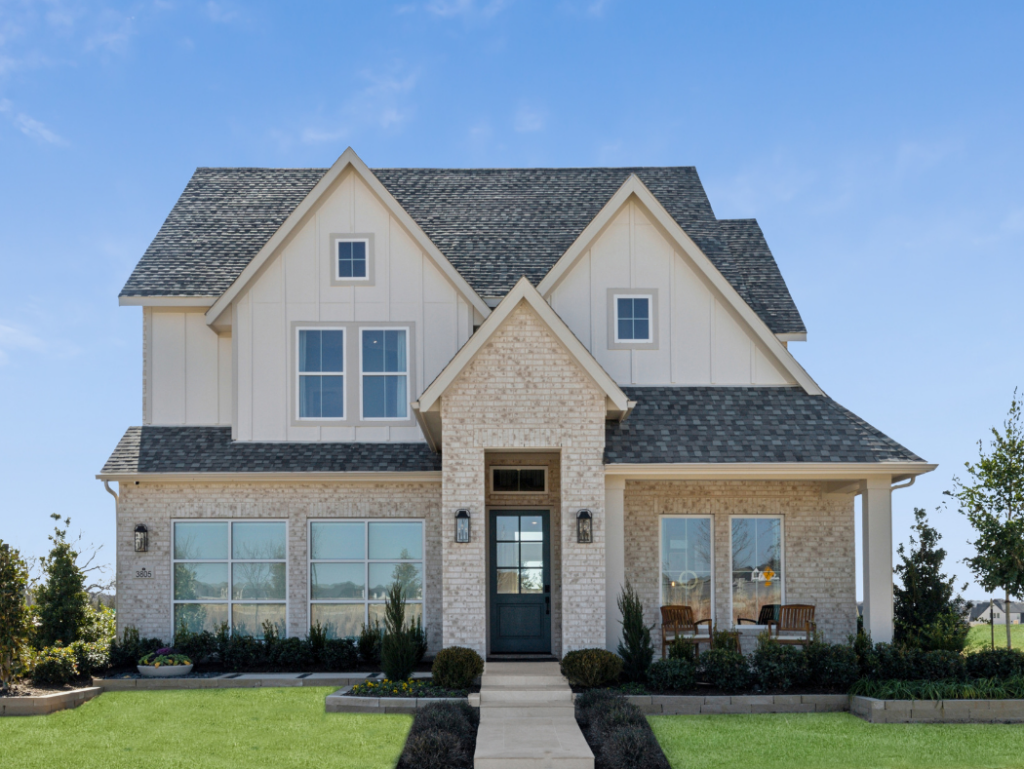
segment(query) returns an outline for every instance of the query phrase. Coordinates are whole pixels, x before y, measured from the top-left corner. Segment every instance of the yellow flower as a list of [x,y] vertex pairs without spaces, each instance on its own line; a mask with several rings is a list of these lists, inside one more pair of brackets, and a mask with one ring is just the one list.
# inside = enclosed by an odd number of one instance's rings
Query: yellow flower
[[155,667],[160,667],[161,663],[160,662],[156,662],[155,665]]

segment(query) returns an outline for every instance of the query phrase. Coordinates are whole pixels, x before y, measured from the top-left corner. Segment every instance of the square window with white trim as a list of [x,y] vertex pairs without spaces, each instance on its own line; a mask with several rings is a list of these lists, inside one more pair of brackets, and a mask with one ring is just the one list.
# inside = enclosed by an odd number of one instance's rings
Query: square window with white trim
[[297,331],[297,356],[298,418],[319,420],[332,419],[345,419],[344,361],[345,357],[345,330],[340,328],[322,329],[303,329]]
[[369,276],[369,243],[367,239],[335,239],[336,258],[335,263],[335,278],[339,280],[366,280]]
[[408,418],[408,329],[361,329],[361,378],[362,420],[404,420]]
[[782,516],[731,517],[731,528],[732,621],[735,626],[740,618],[755,621],[759,620],[761,609],[767,605],[781,605],[784,601],[784,582],[785,576]]
[[615,310],[615,343],[628,342],[648,343],[653,342],[651,316],[652,297],[648,295],[616,295],[614,304]]

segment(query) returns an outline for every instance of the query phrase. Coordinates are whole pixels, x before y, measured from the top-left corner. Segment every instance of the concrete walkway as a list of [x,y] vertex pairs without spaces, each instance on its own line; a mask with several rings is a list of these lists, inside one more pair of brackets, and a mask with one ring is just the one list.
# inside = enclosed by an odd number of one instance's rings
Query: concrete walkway
[[560,673],[558,662],[487,662],[482,679],[481,691],[478,696],[481,716],[474,762],[475,769],[593,769],[594,757],[575,719],[572,692],[566,680]]

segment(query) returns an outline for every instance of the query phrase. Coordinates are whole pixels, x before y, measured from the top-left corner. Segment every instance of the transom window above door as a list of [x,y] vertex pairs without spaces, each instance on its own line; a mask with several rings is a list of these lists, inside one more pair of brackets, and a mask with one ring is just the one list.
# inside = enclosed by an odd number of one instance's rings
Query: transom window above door
[[498,493],[546,493],[547,467],[491,467],[492,481],[491,491]]
[[344,364],[344,329],[298,329],[298,419],[343,419],[345,415]]
[[651,330],[651,295],[615,295],[615,342],[638,342],[647,343],[653,341]]
[[336,271],[335,278],[340,279],[367,279],[369,275],[368,266],[368,241],[364,239],[339,239],[335,241],[336,255]]

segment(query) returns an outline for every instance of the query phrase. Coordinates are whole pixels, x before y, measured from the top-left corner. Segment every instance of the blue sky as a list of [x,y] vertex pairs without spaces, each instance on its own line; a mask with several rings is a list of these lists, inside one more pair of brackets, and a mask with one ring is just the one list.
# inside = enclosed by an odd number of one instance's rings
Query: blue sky
[[[114,504],[94,476],[126,427],[141,421],[141,310],[118,307],[116,295],[196,166],[328,166],[350,144],[370,166],[696,165],[718,216],[758,218],[809,329],[809,341],[792,349],[829,395],[941,468],[895,496],[894,538],[905,539],[914,505],[933,509],[989,427],[1004,418],[1015,385],[1024,384],[1021,293],[1024,237],[1024,108],[1021,4],[885,3],[836,4],[556,2],[432,0],[425,3],[95,2],[0,0],[0,536],[31,556],[44,553],[51,511],[67,515],[113,558]],[[970,554],[970,530],[953,510],[932,516],[954,560]]]

